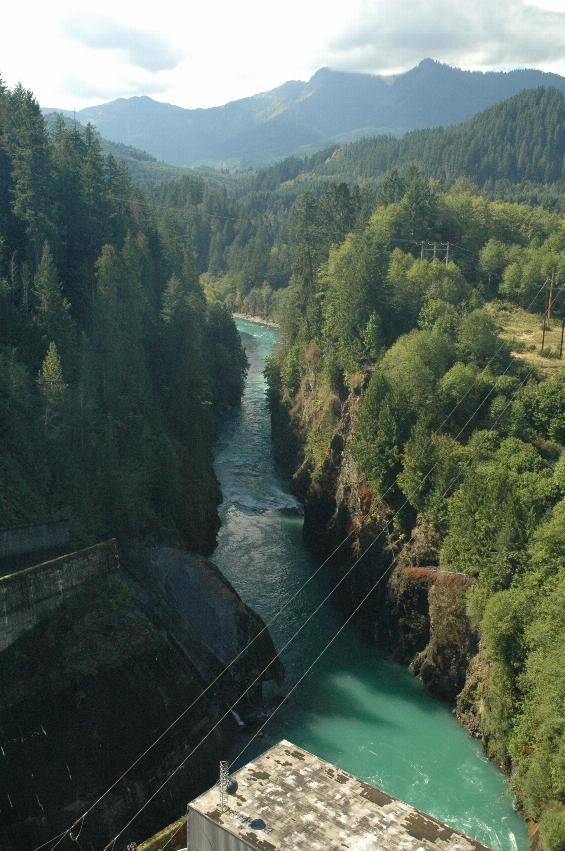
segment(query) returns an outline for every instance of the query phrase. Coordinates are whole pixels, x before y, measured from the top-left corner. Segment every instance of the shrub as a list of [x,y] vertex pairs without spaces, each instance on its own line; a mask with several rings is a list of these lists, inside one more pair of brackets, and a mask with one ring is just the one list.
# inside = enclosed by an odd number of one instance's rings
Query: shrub
[[540,821],[539,828],[540,837],[543,851],[565,851],[565,809],[561,807],[548,809],[543,814]]

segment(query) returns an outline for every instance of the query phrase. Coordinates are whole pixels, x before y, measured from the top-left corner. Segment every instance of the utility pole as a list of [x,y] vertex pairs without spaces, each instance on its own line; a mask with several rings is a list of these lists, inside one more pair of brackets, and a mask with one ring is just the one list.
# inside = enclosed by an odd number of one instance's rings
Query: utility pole
[[[545,338],[546,330],[550,329],[551,314],[556,297],[558,298],[561,293],[565,291],[565,287],[557,285],[555,269],[553,269],[550,277],[545,280],[545,297],[541,353],[543,353],[545,346]],[[562,328],[560,348],[560,360],[562,356],[563,344],[563,336],[565,316],[562,323]]]
[[545,340],[546,328],[548,321],[548,316],[549,296],[551,280],[548,278],[545,282],[545,299],[544,303],[543,326],[542,337],[541,352],[542,356],[545,346]]
[[446,243],[446,252],[445,261],[446,265],[448,265],[449,259],[449,252],[450,244],[448,240]]
[[548,307],[548,324],[551,320],[551,314],[553,302],[553,294],[555,279],[555,271],[553,268],[551,275],[549,288]]

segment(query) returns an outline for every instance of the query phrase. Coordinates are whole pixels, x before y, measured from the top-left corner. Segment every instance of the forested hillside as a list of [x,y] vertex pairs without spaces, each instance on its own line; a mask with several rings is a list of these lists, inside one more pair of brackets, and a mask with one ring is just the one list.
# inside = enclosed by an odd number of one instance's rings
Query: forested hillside
[[[299,186],[281,187],[275,191],[250,188],[242,182],[237,189],[211,185],[209,181],[188,177],[156,189],[154,195],[159,213],[170,220],[193,246],[200,259],[201,282],[210,300],[255,315],[271,317],[276,313],[280,297],[289,280],[300,228],[293,219],[293,209],[305,204],[305,216],[315,200],[315,195],[302,198]],[[374,202],[373,193],[349,187],[345,184],[335,184],[328,192],[324,205],[327,216],[327,227],[331,230],[334,218],[344,217],[343,225],[349,228],[367,217]]]
[[[540,820],[543,849],[553,851],[563,848],[565,788],[563,753],[565,701],[565,606],[565,385],[563,369],[546,378],[526,359],[511,354],[484,305],[494,297],[538,311],[543,308],[544,282],[552,271],[560,282],[565,279],[565,223],[562,215],[536,207],[486,199],[464,181],[443,193],[414,167],[401,178],[393,171],[384,181],[378,205],[366,224],[352,229],[353,220],[336,215],[330,232],[325,198],[302,202],[295,214],[300,239],[281,316],[281,348],[269,368],[275,419],[283,412],[300,443],[297,480],[306,498],[306,524],[310,538],[331,548],[349,529],[355,532],[349,546],[352,560],[378,535],[380,540],[356,571],[343,598],[350,611],[411,539],[414,527],[425,528],[437,551],[439,570],[470,576],[465,604],[470,624],[481,633],[480,680],[470,681],[468,697],[490,756],[510,771],[510,785],[526,815]],[[462,626],[452,610],[439,625],[447,654],[456,657]],[[451,242],[450,257],[422,254],[421,241]],[[370,635],[383,598],[378,595],[364,607],[363,621]],[[351,517],[345,495],[352,493],[363,510]],[[556,316],[563,312],[563,302],[555,302]]]
[[219,494],[211,463],[215,414],[239,400],[246,361],[233,322],[221,307],[208,307],[198,281],[198,257],[167,216],[155,217],[143,192],[133,185],[125,167],[112,156],[103,156],[97,135],[89,128],[80,132],[60,124],[49,137],[38,105],[31,93],[19,86],[11,91],[0,85],[0,428],[3,446],[0,458],[0,527],[70,515],[74,540],[80,542],[115,534],[165,535],[200,551],[211,552],[215,541]]
[[160,161],[150,153],[131,146],[105,139],[91,126],[83,125],[67,115],[56,112],[50,112],[45,115],[46,125],[50,135],[56,136],[61,134],[63,129],[77,131],[84,139],[87,133],[95,135],[99,142],[101,151],[104,156],[112,155],[118,162],[125,165],[132,180],[135,184],[145,189],[150,189],[159,184],[180,178],[191,170],[171,165]]
[[[386,202],[400,199],[413,163],[445,189],[464,175],[487,196],[538,204],[562,210],[563,200],[565,149],[565,95],[553,89],[537,89],[523,93],[492,108],[458,127],[412,132],[400,140],[381,136],[319,153],[305,159],[291,157],[267,168],[228,175],[210,170],[201,177],[195,174],[159,187],[154,194],[158,207],[177,220],[177,227],[185,233],[199,256],[203,283],[209,296],[236,310],[272,318],[292,272],[292,259],[300,242],[303,226],[320,232],[320,239],[330,243],[348,231],[364,226],[378,200]],[[322,209],[314,222],[310,212],[322,197]],[[450,234],[437,232],[434,236],[448,238]]]
[[562,186],[565,176],[565,95],[556,89],[540,88],[524,92],[481,113],[463,124],[452,127],[413,131],[400,139],[380,137],[365,140],[343,147],[314,171],[319,175],[338,175],[341,179],[374,178],[392,168],[416,162],[431,176],[447,182],[461,176],[468,176],[481,188],[487,191],[507,191],[514,184],[555,184]]

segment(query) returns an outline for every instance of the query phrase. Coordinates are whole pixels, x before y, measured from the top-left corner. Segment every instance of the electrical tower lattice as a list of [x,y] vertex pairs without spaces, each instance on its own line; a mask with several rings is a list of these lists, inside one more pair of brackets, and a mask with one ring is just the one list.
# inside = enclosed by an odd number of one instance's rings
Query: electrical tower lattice
[[227,791],[229,776],[229,763],[226,761],[220,761],[220,810],[223,814],[228,808],[227,801]]

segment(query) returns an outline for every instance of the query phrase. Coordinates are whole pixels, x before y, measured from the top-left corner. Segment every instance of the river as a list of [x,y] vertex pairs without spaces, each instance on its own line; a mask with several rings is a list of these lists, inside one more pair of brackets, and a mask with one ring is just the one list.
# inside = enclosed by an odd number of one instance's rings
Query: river
[[[527,851],[527,827],[514,811],[501,774],[483,755],[479,746],[455,721],[448,707],[427,695],[417,680],[402,667],[391,662],[362,639],[354,627],[347,627],[246,752],[243,763],[283,737],[462,831],[498,851]],[[303,544],[300,506],[290,493],[287,481],[274,463],[263,373],[264,361],[276,342],[276,330],[240,319],[236,322],[251,364],[241,408],[227,414],[220,429],[215,465],[223,493],[219,542],[213,559],[244,600],[269,622],[319,564]],[[282,656],[286,671],[286,687],[292,686],[343,622],[338,610],[328,601]],[[327,593],[329,578],[322,571],[272,625],[271,633],[277,647],[283,645]],[[242,748],[246,741],[244,733],[237,747]]]

